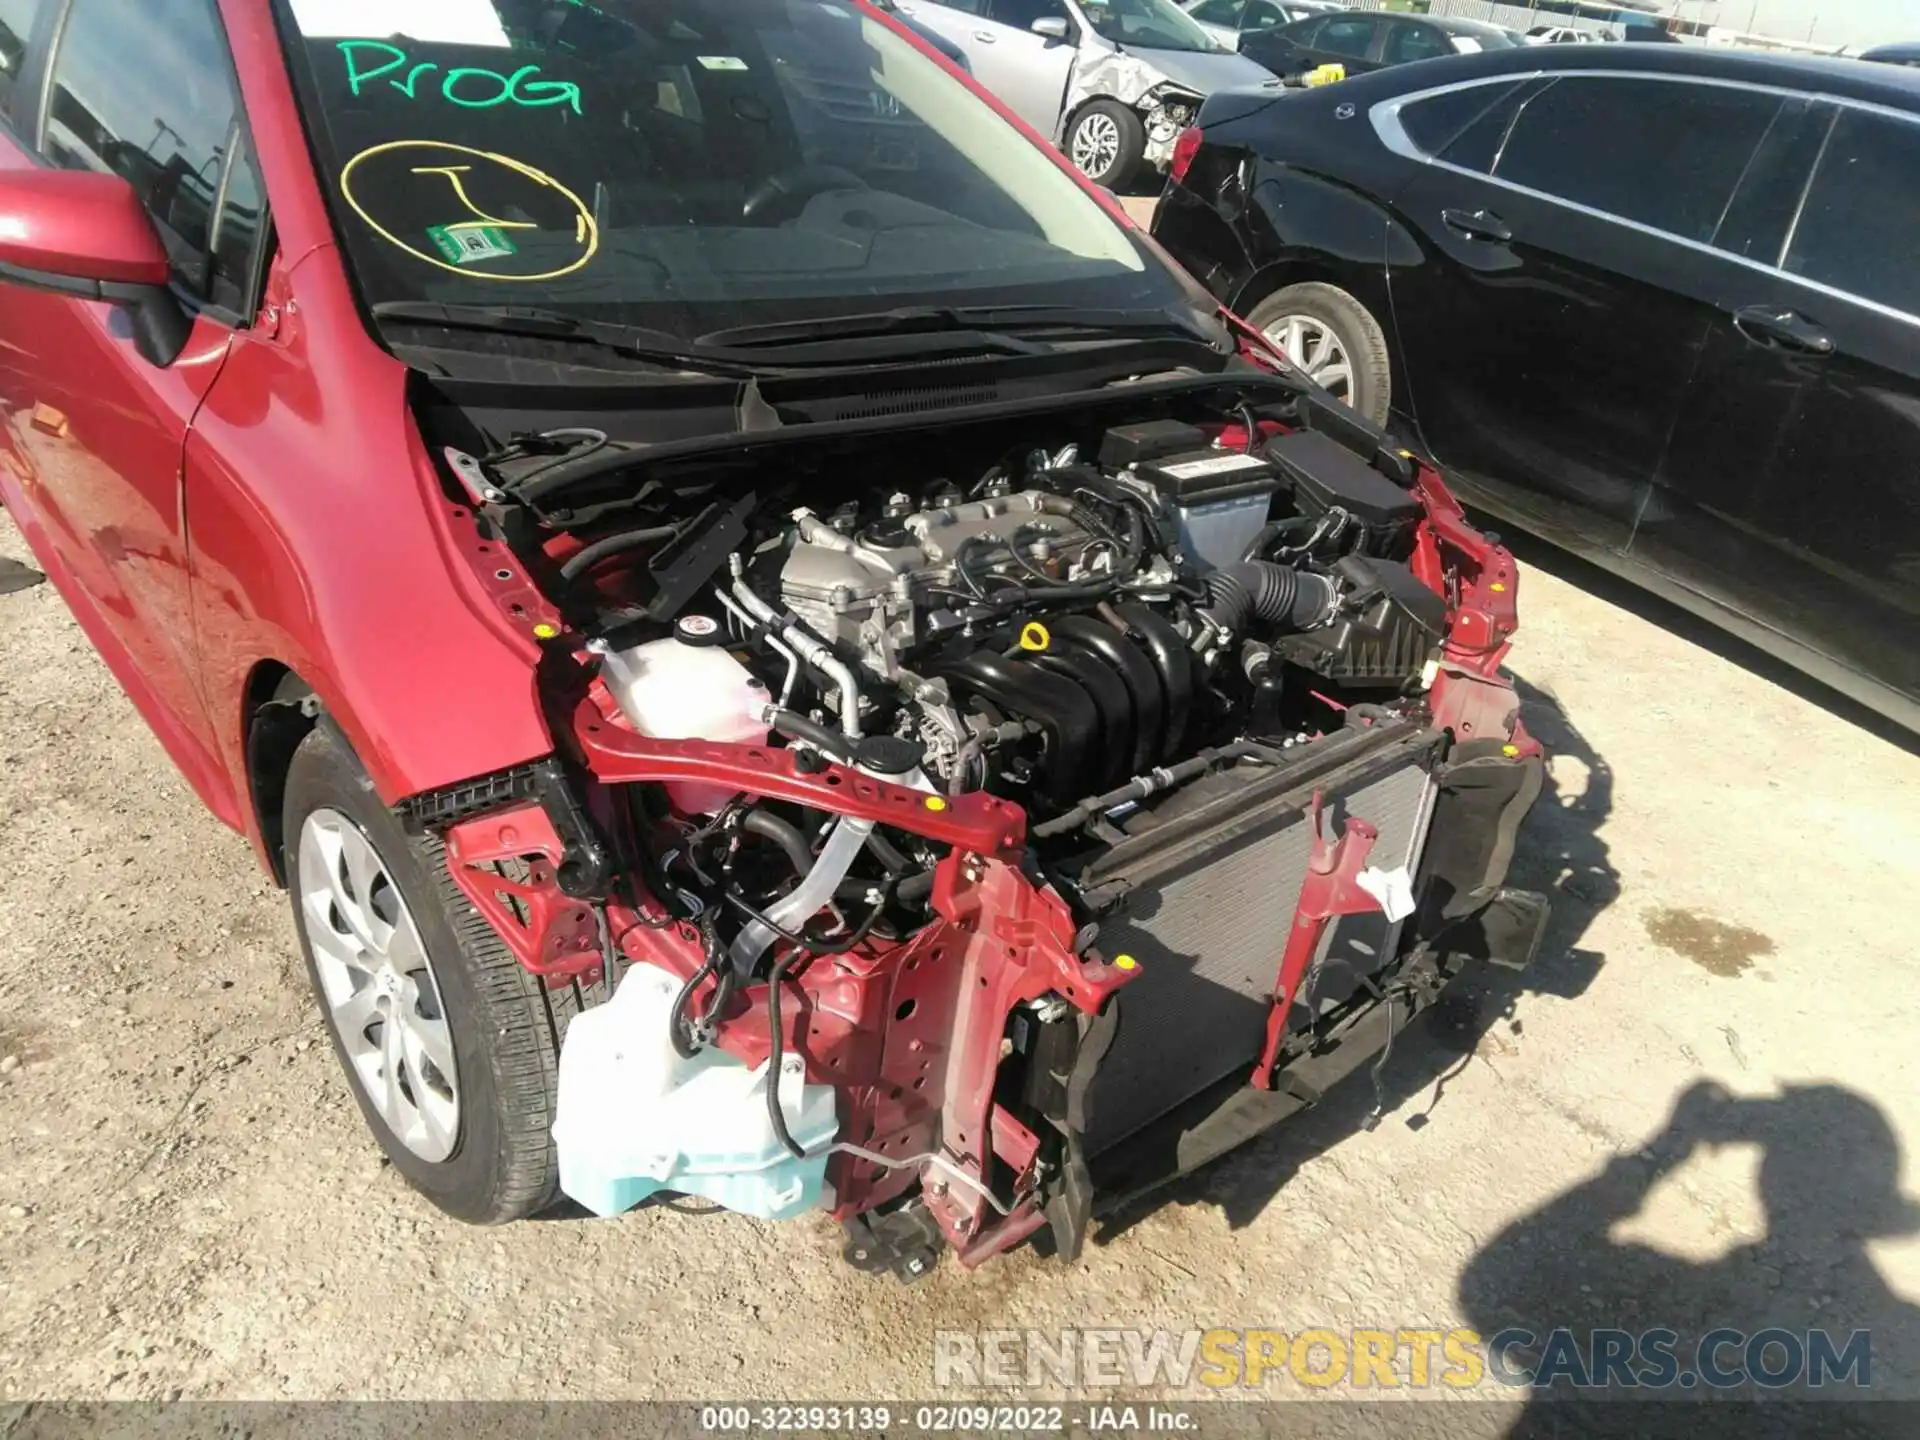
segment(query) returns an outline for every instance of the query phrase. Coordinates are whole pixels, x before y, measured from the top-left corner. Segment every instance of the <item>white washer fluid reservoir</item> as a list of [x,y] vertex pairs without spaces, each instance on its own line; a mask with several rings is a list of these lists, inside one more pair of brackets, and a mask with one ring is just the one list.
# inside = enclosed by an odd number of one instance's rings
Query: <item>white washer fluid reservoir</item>
[[800,1056],[784,1055],[778,1093],[790,1135],[811,1157],[797,1160],[776,1137],[767,1111],[766,1064],[753,1068],[712,1046],[685,1060],[669,1040],[669,1015],[681,982],[664,969],[642,962],[632,965],[608,1003],[574,1017],[561,1048],[555,1135],[562,1191],[599,1216],[618,1214],[662,1189],[708,1198],[729,1209],[766,1219],[786,1219],[821,1203],[828,1149],[838,1132],[833,1087],[807,1083]]

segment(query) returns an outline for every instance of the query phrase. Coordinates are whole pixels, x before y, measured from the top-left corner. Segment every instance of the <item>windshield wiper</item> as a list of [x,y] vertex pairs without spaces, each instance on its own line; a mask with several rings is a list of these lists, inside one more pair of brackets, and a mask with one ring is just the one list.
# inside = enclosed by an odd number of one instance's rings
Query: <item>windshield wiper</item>
[[618,355],[718,377],[745,378],[763,373],[765,368],[749,360],[732,362],[668,332],[584,319],[536,307],[506,306],[499,307],[416,301],[387,301],[374,304],[370,312],[378,320],[588,345]]
[[1175,335],[1217,347],[1219,336],[1208,332],[1196,316],[1191,324],[1171,310],[1070,307],[1049,304],[969,307],[917,306],[723,329],[700,336],[695,344],[738,351],[758,349],[776,350],[828,341],[965,332],[1018,344],[1023,333],[1047,331],[1094,338]]
[[764,377],[811,367],[850,367],[922,355],[946,357],[958,353],[1044,354],[1050,346],[1010,335],[945,324],[877,330],[854,326],[829,334],[807,333],[807,322],[793,322],[800,330],[737,347],[726,342],[728,334],[756,332],[761,326],[687,340],[668,332],[586,319],[536,307],[486,306],[391,300],[371,307],[375,319],[591,345],[617,354],[727,378]]

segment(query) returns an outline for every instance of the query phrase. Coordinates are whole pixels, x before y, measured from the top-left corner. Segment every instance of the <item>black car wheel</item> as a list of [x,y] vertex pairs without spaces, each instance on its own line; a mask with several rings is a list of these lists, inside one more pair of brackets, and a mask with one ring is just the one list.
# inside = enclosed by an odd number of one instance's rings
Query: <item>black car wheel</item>
[[1076,117],[1067,135],[1067,151],[1074,164],[1092,180],[1111,190],[1126,186],[1143,161],[1146,137],[1143,122],[1131,108],[1112,100],[1097,100],[1086,106]]
[[498,1224],[545,1208],[557,1195],[557,1168],[552,1141],[558,1048],[567,1022],[584,1001],[576,985],[550,991],[522,966],[452,881],[437,840],[408,836],[337,732],[323,721],[302,741],[290,764],[284,801],[285,871],[311,982],[362,1115],[397,1171],[441,1210],[463,1221]]
[[1287,286],[1255,305],[1247,318],[1315,383],[1374,423],[1383,426],[1388,420],[1392,396],[1390,364],[1384,331],[1369,310],[1348,292],[1330,284],[1311,282]]

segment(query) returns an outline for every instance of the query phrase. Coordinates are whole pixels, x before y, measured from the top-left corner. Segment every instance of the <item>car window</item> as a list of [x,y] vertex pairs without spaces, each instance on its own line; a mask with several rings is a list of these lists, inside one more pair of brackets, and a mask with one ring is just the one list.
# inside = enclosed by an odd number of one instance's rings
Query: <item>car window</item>
[[1246,0],[1205,0],[1190,11],[1194,18],[1205,23],[1231,28],[1238,27],[1243,13],[1246,8]]
[[933,3],[968,14],[985,16],[987,7],[987,0],[933,0]]
[[1787,98],[1752,160],[1712,242],[1717,249],[1771,265],[1778,264],[1808,187],[1808,183],[1837,114],[1828,103],[1805,97]]
[[1781,103],[1779,96],[1725,86],[1633,78],[1561,79],[1526,103],[1508,135],[1494,172],[1498,178],[1693,240],[1710,241],[1747,165]]
[[1880,114],[1848,109],[1840,114],[1815,174],[1787,252],[1785,269],[1794,274],[1914,315],[1920,315],[1920,268],[1913,263],[1914,237],[1920,233],[1920,126]]
[[0,0],[0,120],[11,120],[15,88],[27,57],[27,48],[40,13],[46,9],[50,0]]
[[1120,46],[1194,53],[1217,53],[1221,48],[1218,42],[1184,11],[1168,0],[1081,0],[1087,22],[1101,37]]
[[130,182],[156,225],[184,287],[203,298],[207,295],[216,206],[237,111],[230,60],[219,21],[208,0],[177,0],[167,5],[125,5],[122,0],[73,0],[52,62],[50,102],[43,148],[55,167],[119,174]]
[[1268,0],[1253,0],[1247,7],[1241,26],[1242,33],[1259,33],[1278,29],[1289,22],[1290,17],[1280,6]]
[[1070,19],[1062,0],[991,0],[987,12],[989,18],[1016,29],[1028,30],[1035,21],[1044,18]]
[[1313,48],[1318,29],[1325,23],[1325,17],[1315,16],[1279,27],[1269,33],[1277,39],[1301,48]]
[[[1442,155],[1454,141],[1501,100],[1515,90],[1520,82],[1509,80],[1448,91],[1413,100],[1401,106],[1398,115],[1401,128],[1415,147],[1428,155]],[[1467,167],[1483,170],[1491,166],[1492,152],[1489,146],[1485,165]],[[1447,153],[1446,158],[1456,163],[1462,163],[1456,155]]]
[[1368,56],[1378,22],[1366,17],[1337,16],[1325,19],[1312,47],[1326,53],[1363,59]]
[[1429,26],[1418,24],[1399,24],[1390,28],[1384,57],[1388,64],[1407,63],[1423,59],[1435,58],[1452,52],[1444,34]]

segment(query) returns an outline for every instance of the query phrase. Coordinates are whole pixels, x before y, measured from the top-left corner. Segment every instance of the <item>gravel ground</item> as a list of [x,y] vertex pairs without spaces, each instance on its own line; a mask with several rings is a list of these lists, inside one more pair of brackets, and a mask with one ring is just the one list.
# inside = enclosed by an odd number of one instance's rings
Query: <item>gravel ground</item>
[[[772,1225],[657,1206],[609,1222],[567,1218],[478,1231],[442,1220],[398,1181],[362,1129],[299,972],[285,900],[256,869],[246,844],[204,815],[48,586],[0,599],[0,840],[11,859],[0,906],[0,1396],[27,1397],[928,1397],[935,1330],[986,1327],[1444,1327],[1547,1315],[1549,1324],[1752,1322],[1755,1315],[1873,1330],[1876,1388],[1920,1389],[1920,1188],[1910,1156],[1920,1135],[1909,907],[1920,883],[1920,757],[1564,579],[1529,570],[1515,658],[1531,725],[1553,749],[1552,788],[1525,832],[1520,879],[1557,892],[1547,951],[1521,982],[1460,988],[1395,1046],[1384,1123],[1367,1131],[1365,1079],[1113,1230],[1071,1268],[1024,1249],[967,1276],[949,1263],[912,1288],[853,1274],[825,1220]],[[25,556],[18,534],[0,517],[0,553]]]

